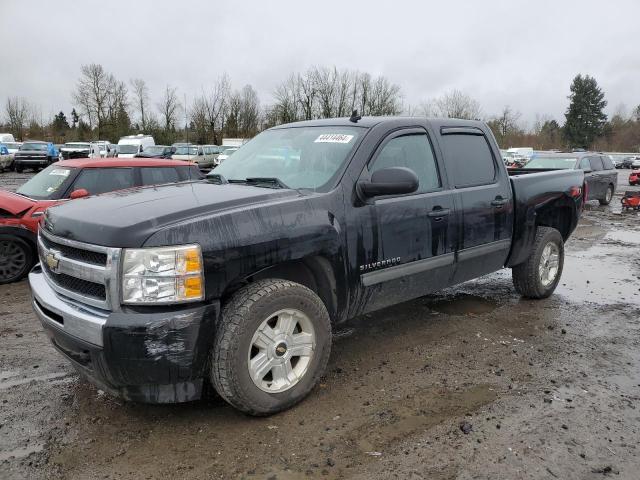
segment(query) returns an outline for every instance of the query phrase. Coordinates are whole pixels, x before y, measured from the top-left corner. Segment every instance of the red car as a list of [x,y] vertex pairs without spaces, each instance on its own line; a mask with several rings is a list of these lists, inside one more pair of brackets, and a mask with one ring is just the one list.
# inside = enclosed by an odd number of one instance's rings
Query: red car
[[45,210],[49,207],[72,199],[140,186],[186,181],[203,178],[196,163],[174,160],[141,158],[123,159],[112,158],[102,159],[91,159],[86,158],[57,162],[40,172],[19,188],[16,193],[0,190],[0,285],[16,281],[24,277],[36,262],[36,238],[38,225]]
[[632,171],[629,176],[629,185],[640,185],[640,170],[636,171]]

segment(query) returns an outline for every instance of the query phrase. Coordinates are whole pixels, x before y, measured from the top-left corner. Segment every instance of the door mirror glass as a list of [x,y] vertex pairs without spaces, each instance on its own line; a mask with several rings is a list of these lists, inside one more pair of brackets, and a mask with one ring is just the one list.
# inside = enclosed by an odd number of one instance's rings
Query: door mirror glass
[[408,168],[404,167],[389,167],[375,171],[371,176],[371,180],[360,182],[360,189],[364,196],[369,197],[373,197],[383,195],[398,195],[416,192],[419,186],[419,181],[415,172]]
[[85,197],[89,196],[89,192],[85,189],[84,188],[80,188],[80,189],[75,190],[70,194],[70,198],[72,199],[76,199]]

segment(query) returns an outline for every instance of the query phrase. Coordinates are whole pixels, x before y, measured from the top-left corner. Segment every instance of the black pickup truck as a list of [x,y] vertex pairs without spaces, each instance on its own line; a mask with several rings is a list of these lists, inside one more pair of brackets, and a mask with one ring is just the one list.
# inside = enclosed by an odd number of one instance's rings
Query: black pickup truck
[[265,415],[290,407],[307,395],[326,369],[334,326],[353,317],[433,292],[507,267],[512,268],[515,289],[527,298],[545,298],[554,291],[563,270],[564,243],[575,228],[583,207],[583,172],[579,170],[542,171],[509,176],[490,130],[483,122],[410,118],[361,118],[300,122],[270,129],[246,144],[204,180],[118,192],[76,201],[48,209],[38,238],[40,262],[29,275],[34,309],[55,345],[82,374],[102,389],[130,400],[157,403],[189,401],[200,398],[208,385],[235,407],[250,414]]

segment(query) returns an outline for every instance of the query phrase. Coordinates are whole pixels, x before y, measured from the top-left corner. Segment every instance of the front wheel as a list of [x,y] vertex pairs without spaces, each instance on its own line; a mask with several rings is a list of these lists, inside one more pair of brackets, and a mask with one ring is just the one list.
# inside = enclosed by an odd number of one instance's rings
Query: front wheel
[[15,165],[15,171],[18,173],[22,173],[23,171],[23,166],[21,165]]
[[23,239],[9,235],[0,235],[0,284],[6,284],[15,282],[21,279],[27,274],[34,263],[34,256],[31,248]]
[[240,289],[223,307],[213,346],[210,378],[218,394],[234,407],[251,415],[268,415],[287,409],[302,400],[316,384],[326,368],[331,348],[331,325],[327,310],[323,302],[313,291],[302,285],[289,281],[277,279],[267,279],[258,281]]
[[613,195],[613,186],[609,185],[607,188],[604,199],[599,199],[600,206],[601,205],[609,205],[612,199]]
[[512,268],[512,277],[516,291],[526,298],[540,299],[549,297],[555,289],[561,277],[564,261],[564,245],[562,237],[556,229],[549,227],[537,227],[536,236],[531,254],[526,261]]

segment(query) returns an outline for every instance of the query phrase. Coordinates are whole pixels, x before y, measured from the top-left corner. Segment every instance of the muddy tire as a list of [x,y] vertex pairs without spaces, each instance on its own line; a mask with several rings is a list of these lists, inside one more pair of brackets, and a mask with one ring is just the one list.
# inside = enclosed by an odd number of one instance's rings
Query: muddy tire
[[308,395],[325,371],[331,348],[331,325],[327,309],[319,297],[305,286],[289,281],[277,279],[264,279],[242,288],[223,306],[211,354],[211,381],[219,395],[234,407],[250,415],[261,416],[273,414],[291,407]]
[[0,284],[6,284],[15,282],[22,279],[27,275],[34,263],[34,253],[30,245],[20,238],[10,235],[0,235]]
[[605,197],[603,199],[599,199],[600,206],[601,205],[609,205],[613,197],[614,188],[613,185],[608,185],[607,189],[605,193]]
[[564,243],[561,235],[556,229],[548,227],[538,227],[531,254],[525,262],[512,268],[512,277],[516,291],[526,298],[537,299],[547,298],[553,293],[561,277],[564,260]]

